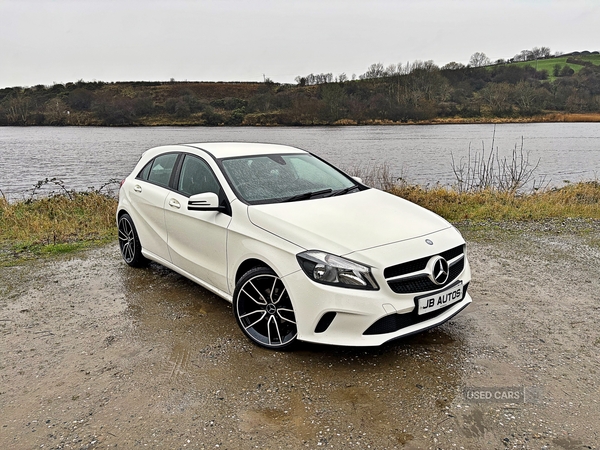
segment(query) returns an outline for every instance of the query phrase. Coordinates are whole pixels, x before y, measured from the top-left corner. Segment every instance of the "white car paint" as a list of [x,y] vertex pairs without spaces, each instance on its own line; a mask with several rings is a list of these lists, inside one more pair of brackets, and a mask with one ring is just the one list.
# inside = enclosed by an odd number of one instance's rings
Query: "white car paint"
[[[467,291],[463,300],[430,317],[423,317],[398,329],[374,334],[365,333],[373,324],[407,319],[408,315],[416,315],[415,299],[424,294],[441,291],[459,281],[468,286],[472,275],[463,249],[461,271],[448,283],[423,292],[395,293],[383,275],[386,268],[416,260],[433,258],[449,250],[464,246],[464,239],[453,226],[437,215],[398,197],[370,188],[342,195],[285,203],[249,204],[237,196],[222,172],[219,161],[224,158],[252,155],[306,153],[293,147],[267,144],[219,143],[198,143],[154,148],[145,152],[131,174],[124,180],[120,193],[117,221],[125,212],[130,216],[137,230],[143,256],[180,273],[227,300],[232,301],[237,281],[249,267],[248,262],[253,261],[269,267],[283,283],[293,306],[299,340],[336,345],[373,346],[439,325],[455,315],[472,301]],[[200,157],[207,163],[221,186],[229,211],[193,211],[186,209],[189,196],[170,188],[160,187],[137,176],[147,163],[157,156],[168,152],[183,153]],[[310,279],[301,267],[297,256],[306,250],[318,250],[343,257],[369,267],[378,290],[364,290],[324,284]],[[324,331],[314,330],[327,312],[336,315]]]
[[422,236],[451,226],[448,222],[431,212],[401,198],[375,189],[370,189],[350,195],[321,198],[302,203],[300,208],[297,203],[281,203],[252,206],[248,211],[252,223],[306,249],[318,249],[341,255],[364,249]]

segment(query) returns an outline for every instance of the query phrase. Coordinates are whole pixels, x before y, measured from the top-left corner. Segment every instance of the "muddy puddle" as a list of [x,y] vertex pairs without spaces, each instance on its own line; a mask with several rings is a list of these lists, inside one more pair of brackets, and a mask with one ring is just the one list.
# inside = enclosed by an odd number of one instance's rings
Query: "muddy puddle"
[[[301,344],[293,352],[272,352],[255,347],[239,331],[229,304],[169,270],[153,264],[141,271],[124,265],[114,244],[70,257],[0,269],[0,448],[99,448],[370,448],[374,449],[463,448],[597,448],[600,437],[600,330],[599,233],[564,233],[559,230],[465,231],[475,281],[469,289],[475,301],[462,314],[437,329],[377,348],[349,348]],[[487,394],[514,397],[485,398]]]

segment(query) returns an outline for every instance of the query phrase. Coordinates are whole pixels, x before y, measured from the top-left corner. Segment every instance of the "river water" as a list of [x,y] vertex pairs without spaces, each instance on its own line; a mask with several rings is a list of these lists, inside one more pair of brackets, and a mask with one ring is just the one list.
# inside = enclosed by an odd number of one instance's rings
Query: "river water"
[[456,181],[452,168],[452,157],[457,162],[483,150],[488,155],[493,145],[501,157],[506,156],[510,158],[515,147],[520,152],[522,143],[532,165],[539,164],[534,177],[555,187],[568,182],[597,179],[600,175],[600,123],[544,123],[539,124],[415,125],[391,126],[331,127],[166,127],[138,128],[70,127],[0,127],[0,191],[10,199],[26,198],[39,180],[54,177],[63,181],[67,189],[85,190],[89,187],[97,188],[111,179],[122,179],[131,171],[143,151],[152,147],[166,144],[217,141],[240,141],[288,144],[308,150],[347,170],[359,166],[365,168],[387,164],[393,175],[421,185],[453,185]]

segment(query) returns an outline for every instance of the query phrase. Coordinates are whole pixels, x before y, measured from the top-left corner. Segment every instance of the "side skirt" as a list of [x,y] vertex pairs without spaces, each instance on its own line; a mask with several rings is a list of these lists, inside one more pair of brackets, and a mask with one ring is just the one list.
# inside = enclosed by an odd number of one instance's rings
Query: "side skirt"
[[146,251],[142,248],[142,253],[145,257],[174,271],[187,278],[206,289],[212,292],[230,303],[232,303],[233,298],[232,294],[227,293],[200,279],[175,266],[170,262],[152,253]]

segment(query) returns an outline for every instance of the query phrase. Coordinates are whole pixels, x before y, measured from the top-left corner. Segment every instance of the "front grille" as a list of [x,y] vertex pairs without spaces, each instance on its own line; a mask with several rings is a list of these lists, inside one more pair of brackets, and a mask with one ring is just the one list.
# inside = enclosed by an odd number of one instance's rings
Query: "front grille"
[[460,302],[452,304],[428,314],[419,315],[416,300],[415,301],[415,307],[412,312],[404,314],[391,314],[378,320],[369,327],[363,334],[366,335],[376,335],[396,332],[401,329],[436,317],[443,313],[449,308],[463,303],[467,293],[468,283],[463,287],[464,297]]
[[[422,273],[426,268],[429,261],[435,254],[430,256],[389,267],[384,270],[384,277],[388,280],[388,284],[393,292],[400,294],[408,294],[424,292],[435,290],[448,285],[454,281],[463,271],[465,262],[464,253],[464,247],[462,245],[438,254],[450,263],[448,280],[442,285],[437,285],[430,279],[428,274]],[[399,280],[394,280],[390,278],[406,276]]]

